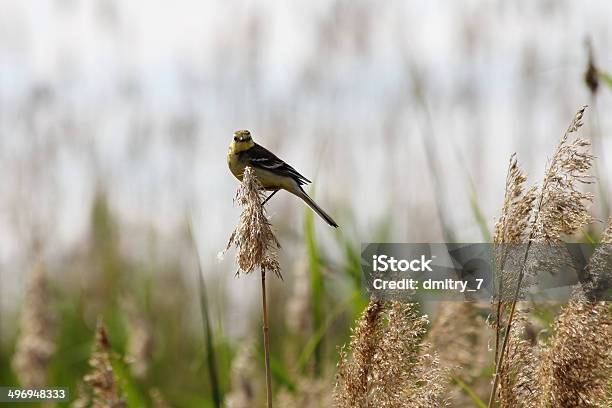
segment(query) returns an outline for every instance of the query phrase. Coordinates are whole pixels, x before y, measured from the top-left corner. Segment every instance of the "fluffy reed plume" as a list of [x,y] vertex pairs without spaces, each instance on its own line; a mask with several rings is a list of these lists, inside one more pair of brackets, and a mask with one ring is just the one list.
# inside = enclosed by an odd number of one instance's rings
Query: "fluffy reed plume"
[[561,140],[554,155],[550,161],[546,170],[538,200],[537,213],[531,237],[537,241],[551,243],[560,242],[563,235],[571,235],[593,220],[588,211],[588,205],[593,199],[593,194],[582,192],[578,189],[580,184],[593,184],[592,178],[589,174],[594,158],[588,151],[590,144],[588,140],[578,138],[570,142],[568,138],[571,133],[577,132],[582,125],[583,114],[586,107],[582,107],[576,114]]
[[94,408],[122,408],[127,407],[126,401],[119,388],[113,369],[111,362],[113,352],[111,346],[106,330],[100,318],[97,323],[95,344],[89,363],[92,369],[91,372],[84,377],[84,381],[90,386],[93,392],[92,400]]
[[539,374],[543,389],[541,407],[564,407],[599,408],[610,407],[605,404],[606,390],[612,374],[612,310],[606,302],[592,302],[581,299],[572,299],[562,311],[555,324],[555,335],[543,358]]
[[[605,302],[587,300],[581,291],[576,290],[568,304],[562,310],[554,325],[554,335],[550,344],[544,352],[539,376],[542,380],[543,396],[541,407],[610,407],[607,401],[612,373],[612,308]],[[601,239],[601,245],[597,248],[586,271],[593,276],[588,281],[586,290],[588,294],[590,284],[596,284],[604,274],[610,274],[610,259],[612,255],[612,218]]]
[[496,332],[496,351],[499,345],[499,324],[504,314],[506,304],[503,300],[511,298],[511,293],[518,284],[518,273],[508,273],[509,270],[515,269],[516,252],[521,250],[518,245],[527,241],[530,222],[532,221],[534,204],[536,197],[537,188],[533,186],[529,188],[525,187],[527,176],[520,168],[515,154],[513,154],[510,159],[507,173],[504,199],[500,217],[496,223],[493,239],[496,251],[496,262],[498,269],[496,276],[498,282],[497,295],[498,299],[495,317],[493,321]]
[[258,371],[254,365],[256,358],[253,342],[249,341],[245,341],[239,348],[232,364],[231,373],[231,390],[226,396],[224,405],[228,408],[249,408],[257,405],[255,392],[256,388],[255,380],[258,376]]
[[126,326],[128,331],[128,339],[126,361],[130,366],[132,372],[136,378],[144,379],[147,375],[153,354],[153,333],[150,322],[141,310],[139,310],[134,300],[130,298],[125,300],[123,303],[127,322]]
[[25,298],[25,305],[21,315],[20,332],[12,362],[12,367],[22,387],[33,388],[46,386],[47,369],[55,349],[54,337],[56,325],[50,302],[50,295],[43,263],[39,260],[31,271]]
[[281,246],[273,232],[266,216],[264,206],[261,204],[264,198],[264,190],[251,168],[247,167],[244,172],[242,182],[236,193],[235,201],[242,209],[238,225],[231,235],[227,245],[226,250],[233,246],[237,247],[236,261],[241,271],[248,274],[258,267],[264,272],[271,271],[281,278],[280,265],[278,259],[277,251]]
[[344,349],[340,353],[340,359],[334,394],[334,400],[337,407],[360,407],[367,406],[368,388],[373,357],[377,347],[377,338],[382,330],[382,314],[384,309],[383,302],[374,300],[369,303],[358,322],[351,336],[350,348],[352,352],[352,359],[348,357]]
[[526,189],[525,184],[528,178],[518,165],[516,154],[512,154],[509,164],[506,181],[504,201],[502,206],[501,215],[495,225],[494,240],[494,244],[516,244],[526,242],[528,228],[531,217],[537,190],[535,186]]
[[437,357],[429,353],[429,345],[422,341],[428,323],[425,316],[419,316],[415,305],[396,302],[383,303],[379,301],[371,301],[354,330],[350,344],[351,356],[342,351],[334,393],[334,404],[338,407],[436,407],[446,406],[446,402],[442,396],[445,388],[446,371],[439,368]]
[[582,283],[585,296],[590,299],[595,299],[602,294],[603,291],[610,287],[612,278],[612,216],[608,220],[607,225],[600,239],[600,244],[590,259],[586,269],[586,275]]
[[[509,308],[504,340],[499,349],[500,323],[505,308],[501,298],[498,302],[496,329],[497,336],[496,345],[496,372],[489,402],[491,408],[496,397],[497,385],[501,383],[500,397],[504,405],[504,398],[508,399],[511,394],[517,394],[522,404],[531,404],[535,401],[534,392],[527,386],[527,395],[521,390],[522,384],[528,384],[534,381],[533,374],[534,370],[529,367],[535,356],[532,349],[528,348],[513,326],[513,320],[524,321],[521,311],[516,312],[516,307],[524,282],[524,278],[531,267],[534,256],[531,252],[533,242],[552,244],[559,243],[563,235],[571,235],[591,221],[587,206],[592,200],[592,194],[580,192],[578,188],[580,184],[588,184],[592,182],[589,173],[592,165],[593,157],[587,150],[590,143],[583,139],[569,140],[570,134],[578,131],[582,124],[585,107],[581,107],[576,114],[563,136],[552,158],[547,165],[541,188],[535,200],[530,199],[529,203],[535,205],[531,221],[520,225],[525,229],[514,235],[523,238],[529,230],[524,253],[521,257],[513,290],[514,294]],[[506,271],[506,259],[501,263],[502,271],[501,283],[505,282],[503,275]],[[517,377],[515,367],[524,367]],[[499,297],[504,297],[504,292],[500,289]],[[505,231],[502,226],[495,231]],[[516,352],[510,353],[513,348]],[[498,235],[503,238],[504,234]]]

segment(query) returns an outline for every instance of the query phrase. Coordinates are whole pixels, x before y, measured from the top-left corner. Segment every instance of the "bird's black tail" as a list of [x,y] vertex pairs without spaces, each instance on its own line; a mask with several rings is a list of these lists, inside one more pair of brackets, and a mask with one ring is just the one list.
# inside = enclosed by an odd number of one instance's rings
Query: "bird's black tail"
[[314,211],[322,218],[331,226],[337,229],[339,226],[328,214],[311,199],[300,186],[300,194],[298,196],[303,199],[310,208]]

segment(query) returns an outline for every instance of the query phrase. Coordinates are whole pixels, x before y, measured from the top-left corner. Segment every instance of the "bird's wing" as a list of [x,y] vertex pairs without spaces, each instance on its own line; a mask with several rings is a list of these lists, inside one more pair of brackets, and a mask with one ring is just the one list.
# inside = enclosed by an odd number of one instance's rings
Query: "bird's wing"
[[269,171],[279,175],[293,178],[301,185],[309,183],[311,181],[301,175],[298,171],[265,148],[255,143],[253,147],[241,153],[241,159],[245,162],[255,167]]

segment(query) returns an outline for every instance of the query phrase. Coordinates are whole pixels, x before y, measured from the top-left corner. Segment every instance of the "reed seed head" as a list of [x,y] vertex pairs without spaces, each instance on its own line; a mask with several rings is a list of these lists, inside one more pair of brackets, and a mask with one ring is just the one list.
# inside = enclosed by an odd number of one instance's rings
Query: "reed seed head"
[[591,222],[592,218],[588,211],[588,205],[593,199],[593,194],[579,191],[579,185],[592,183],[592,177],[589,173],[594,157],[588,151],[591,142],[578,138],[569,142],[569,135],[578,131],[583,124],[582,120],[586,106],[578,111],[564,135],[547,167],[545,174],[539,199],[538,211],[533,233],[534,241],[551,243],[560,242],[563,235],[571,235],[587,224]]
[[608,220],[607,225],[600,239],[600,243],[594,252],[590,259],[586,269],[586,275],[583,283],[583,291],[587,298],[592,299],[596,299],[604,292],[609,289],[612,279],[612,216]]
[[92,369],[91,372],[84,377],[84,381],[90,386],[93,391],[93,408],[123,408],[127,407],[127,403],[120,390],[112,365],[112,350],[109,338],[101,319],[99,318],[96,329],[96,337],[94,347],[89,363]]
[[546,349],[538,377],[543,390],[542,407],[566,407],[599,408],[610,407],[605,402],[612,371],[612,309],[607,302],[592,302],[577,298],[571,300],[563,309],[555,324],[554,336],[549,347]]
[[428,322],[426,316],[420,316],[415,305],[396,302],[382,302],[372,299],[353,332],[350,347],[351,355],[342,350],[334,394],[334,402],[336,407],[441,407],[447,404],[443,396],[446,384],[446,370],[441,369],[436,355],[430,352],[429,345],[423,342]]
[[528,228],[532,213],[534,202],[536,198],[536,187],[525,188],[527,177],[518,165],[518,161],[514,153],[510,159],[506,180],[505,193],[500,219],[496,223],[495,227],[494,240],[494,244],[517,244],[525,242]]
[[277,252],[280,247],[280,243],[274,235],[262,204],[264,197],[264,191],[252,168],[246,166],[241,184],[236,193],[235,201],[242,209],[238,225],[230,237],[226,250],[233,246],[237,247],[236,260],[240,271],[247,274],[259,267],[264,273],[270,271],[281,278],[280,266]]

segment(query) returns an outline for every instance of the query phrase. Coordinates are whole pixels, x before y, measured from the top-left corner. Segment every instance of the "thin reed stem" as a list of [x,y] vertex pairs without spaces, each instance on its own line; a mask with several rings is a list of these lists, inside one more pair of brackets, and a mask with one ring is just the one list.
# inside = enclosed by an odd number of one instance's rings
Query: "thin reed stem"
[[266,384],[267,407],[272,408],[272,384],[271,379],[270,356],[269,322],[268,317],[267,300],[266,293],[265,274],[265,270],[262,269],[261,273],[262,293],[263,322],[264,345],[265,355]]
[[[500,326],[502,306],[501,302],[502,302],[501,298],[498,301],[496,310],[495,333],[495,356],[494,360],[495,364],[495,367],[497,367],[497,361],[499,353],[500,331],[499,332]],[[499,285],[499,289],[498,293],[501,297],[502,283],[500,281]]]
[[513,320],[523,278],[529,251],[531,244],[531,239],[527,246],[523,263],[518,279],[517,287],[513,296],[510,313],[506,327],[504,340],[502,344],[502,347],[499,353],[499,357],[496,363],[493,387],[492,388],[488,405],[488,408],[491,408],[496,395],[496,391],[499,381],[500,368],[505,356],[510,337],[510,331]]

